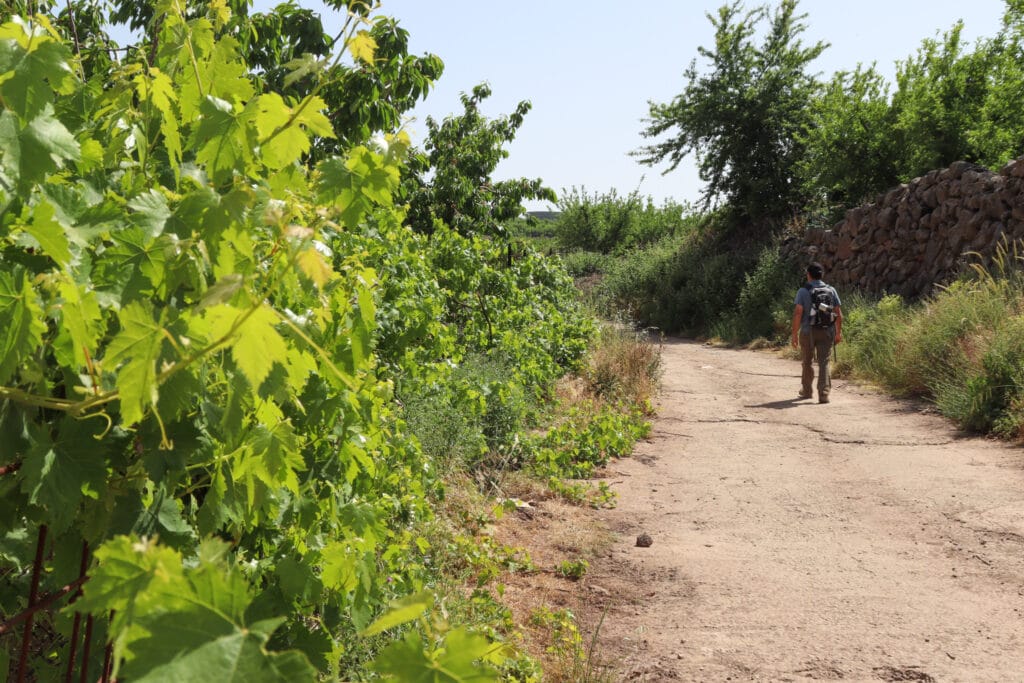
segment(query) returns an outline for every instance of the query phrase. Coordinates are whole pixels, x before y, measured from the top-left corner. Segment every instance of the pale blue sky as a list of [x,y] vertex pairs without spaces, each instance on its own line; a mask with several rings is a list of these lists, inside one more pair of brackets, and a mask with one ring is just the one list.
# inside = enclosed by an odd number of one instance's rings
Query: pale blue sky
[[[459,94],[486,80],[494,91],[483,110],[493,116],[510,112],[519,100],[530,100],[534,106],[496,177],[542,177],[557,193],[576,185],[592,193],[616,189],[622,195],[636,189],[660,202],[667,198],[696,201],[702,186],[692,165],[685,164],[664,177],[661,169],[641,166],[627,154],[645,142],[640,135],[650,100],[667,101],[684,88],[683,71],[698,54],[697,47],[712,45],[712,27],[704,14],[716,11],[724,2],[704,0],[650,0],[634,3],[605,0],[551,0],[531,5],[480,0],[383,0],[382,14],[396,17],[410,34],[410,49],[415,55],[430,51],[445,60],[446,72],[406,126],[418,141],[426,129],[423,120],[429,114],[439,119],[460,110]],[[821,39],[832,44],[815,65],[824,76],[871,61],[892,81],[896,62],[914,53],[924,38],[937,36],[962,18],[967,42],[996,35],[1004,7],[1003,0],[856,0],[803,0],[798,8],[808,15],[805,45]],[[304,7],[323,8],[319,0],[298,0]],[[261,10],[276,3],[257,0],[256,7]]]

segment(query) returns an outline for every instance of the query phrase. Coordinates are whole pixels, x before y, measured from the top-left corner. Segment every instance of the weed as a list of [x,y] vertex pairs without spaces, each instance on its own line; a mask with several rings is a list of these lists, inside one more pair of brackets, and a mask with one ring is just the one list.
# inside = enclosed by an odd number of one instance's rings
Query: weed
[[556,569],[557,573],[561,576],[575,581],[581,579],[586,573],[589,568],[589,564],[586,560],[580,559],[574,560],[566,560],[560,563]]
[[549,490],[566,501],[579,505],[585,505],[597,509],[615,507],[617,495],[606,482],[600,481],[595,484],[587,481],[580,481],[574,482],[562,480],[557,477],[551,477],[548,481]]

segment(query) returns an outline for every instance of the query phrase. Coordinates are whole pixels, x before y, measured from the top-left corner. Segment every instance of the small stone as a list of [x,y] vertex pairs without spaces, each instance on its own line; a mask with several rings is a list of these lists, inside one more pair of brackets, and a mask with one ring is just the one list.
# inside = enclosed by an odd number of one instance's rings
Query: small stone
[[637,535],[636,544],[637,547],[650,547],[653,542],[652,538],[648,533],[643,533],[638,536]]

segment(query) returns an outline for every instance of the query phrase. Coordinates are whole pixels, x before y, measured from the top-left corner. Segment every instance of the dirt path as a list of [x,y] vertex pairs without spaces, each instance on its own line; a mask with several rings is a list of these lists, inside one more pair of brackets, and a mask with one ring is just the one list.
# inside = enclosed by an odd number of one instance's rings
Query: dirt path
[[[599,514],[620,538],[587,577],[592,606],[609,605],[600,632],[601,651],[625,680],[746,681],[800,681],[809,679],[959,681],[1024,681],[1024,450],[981,439],[963,437],[945,419],[922,412],[922,405],[891,400],[843,381],[835,382],[831,405],[797,400],[799,364],[768,354],[715,348],[694,343],[670,342],[664,347],[664,388],[651,439],[639,445],[634,458],[616,463],[610,479],[619,495],[619,507]],[[649,549],[633,545],[642,531],[654,538]]]

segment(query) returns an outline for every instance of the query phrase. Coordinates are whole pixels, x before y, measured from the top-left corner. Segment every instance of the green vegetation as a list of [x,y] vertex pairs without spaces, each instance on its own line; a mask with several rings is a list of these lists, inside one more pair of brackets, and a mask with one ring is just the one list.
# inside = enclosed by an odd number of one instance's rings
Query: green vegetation
[[[704,199],[705,209],[724,200],[737,226],[753,231],[770,230],[802,207],[801,187],[792,180],[804,150],[799,135],[810,122],[807,103],[815,96],[818,86],[808,67],[828,46],[821,42],[805,48],[800,41],[806,15],[796,14],[797,0],[783,0],[773,13],[766,6],[745,11],[741,2],[737,0],[708,15],[715,30],[714,49],[699,48],[699,54],[710,62],[710,73],[700,73],[694,61],[686,71],[687,87],[668,104],[651,103],[649,124],[642,134],[649,138],[669,137],[640,149],[637,154],[647,165],[668,161],[672,170],[689,154],[696,154],[701,179],[705,182]],[[763,42],[758,46],[753,39],[763,31]]]
[[891,296],[876,302],[856,301],[846,319],[839,371],[870,379],[897,393],[924,397],[935,402],[940,411],[967,429],[994,433],[1018,440],[1024,437],[1024,345],[1021,334],[1024,323],[1024,274],[1021,257],[1015,248],[1003,249],[991,272],[980,268],[925,301],[911,305]]
[[557,572],[559,575],[572,580],[579,580],[584,576],[589,568],[589,564],[586,560],[580,559],[575,560],[566,560],[560,563],[557,568]]
[[[429,124],[423,150],[412,149],[400,121],[444,71],[436,55],[408,55],[408,34],[373,2],[328,0],[349,15],[339,35],[327,36],[316,13],[289,2],[263,15],[242,0],[70,1],[8,2],[0,12],[0,438],[0,670],[18,680],[56,680],[83,672],[107,680],[234,679],[238,671],[268,681],[395,679],[539,681],[538,663],[517,650],[516,624],[501,600],[503,574],[535,570],[528,553],[496,543],[486,532],[501,508],[485,495],[526,474],[568,501],[597,507],[615,504],[607,483],[587,481],[646,434],[659,370],[658,350],[647,339],[614,324],[599,325],[581,302],[570,274],[585,279],[588,298],[604,317],[741,342],[783,336],[802,266],[781,259],[780,239],[806,225],[819,226],[867,195],[959,158],[997,165],[1024,151],[1024,116],[1019,107],[1024,4],[1009,0],[1001,33],[967,50],[957,26],[900,65],[894,93],[871,68],[838,74],[823,85],[808,70],[825,45],[800,46],[804,25],[795,0],[747,11],[736,1],[710,17],[717,34],[706,74],[691,66],[684,91],[668,104],[652,104],[643,161],[675,165],[692,152],[707,183],[704,213],[670,202],[658,206],[636,194],[567,192],[552,224],[521,219],[526,198],[556,199],[540,179],[491,180],[530,107],[526,101],[494,121],[480,115],[486,85],[462,97],[463,113]],[[872,303],[845,291],[847,326],[840,367],[903,393],[927,397],[966,427],[1019,438],[1024,434],[1024,285],[1017,252],[1007,247],[994,272],[982,271],[915,305],[890,297]],[[573,680],[593,679],[592,659],[569,612],[536,612]],[[112,21],[124,21],[144,35],[139,45],[117,47],[105,32]],[[567,559],[557,571],[580,579],[587,561]]]
[[[520,214],[519,200],[545,191],[539,184],[494,185],[488,176],[526,111],[493,123],[468,110],[487,92],[475,90],[464,115],[432,129],[427,154],[414,151],[396,123],[441,70],[439,59],[406,55],[405,33],[369,5],[355,2],[338,39],[323,36],[317,17],[290,4],[272,16],[246,14],[246,2],[113,3],[55,4],[5,6],[0,36],[0,428],[6,449],[0,455],[0,667],[15,680],[51,680],[80,675],[137,680],[235,679],[239,671],[263,680],[423,678],[443,669],[450,680],[538,679],[537,667],[513,648],[515,626],[500,600],[499,575],[533,567],[518,549],[500,547],[483,534],[494,507],[470,494],[477,483],[525,469],[568,491],[579,483],[563,481],[627,451],[643,427],[658,362],[625,341],[599,334],[561,264],[506,236],[502,226],[466,210],[445,216],[446,202],[490,203],[489,218]],[[113,52],[103,29],[120,14],[143,30],[144,44]],[[475,143],[467,163],[450,155],[454,138]],[[608,376],[617,358],[650,378]],[[576,371],[579,396],[558,395]],[[417,223],[405,202],[424,209],[430,225]],[[459,161],[451,177],[431,165]]]

